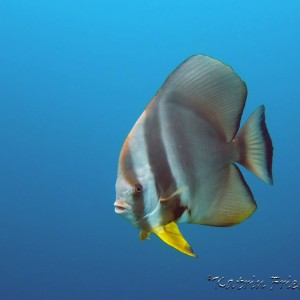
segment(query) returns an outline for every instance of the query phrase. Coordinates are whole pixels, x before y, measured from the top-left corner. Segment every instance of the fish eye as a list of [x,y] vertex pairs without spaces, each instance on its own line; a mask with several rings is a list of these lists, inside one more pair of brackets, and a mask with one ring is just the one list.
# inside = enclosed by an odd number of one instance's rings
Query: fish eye
[[143,186],[142,185],[138,183],[139,184],[135,184],[135,193],[137,193],[138,194],[143,192]]

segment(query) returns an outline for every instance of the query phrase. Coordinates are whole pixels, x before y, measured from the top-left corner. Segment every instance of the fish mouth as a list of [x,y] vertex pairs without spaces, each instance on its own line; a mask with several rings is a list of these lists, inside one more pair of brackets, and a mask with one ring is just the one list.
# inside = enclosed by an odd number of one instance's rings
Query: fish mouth
[[116,200],[114,204],[115,208],[115,212],[119,214],[121,214],[126,212],[131,209],[131,206],[125,202],[120,200]]

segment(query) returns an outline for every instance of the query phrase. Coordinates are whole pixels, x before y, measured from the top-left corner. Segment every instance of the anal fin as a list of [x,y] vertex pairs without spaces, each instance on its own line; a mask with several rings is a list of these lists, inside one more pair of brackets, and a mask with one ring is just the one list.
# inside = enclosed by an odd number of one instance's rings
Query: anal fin
[[251,216],[256,209],[256,203],[250,190],[239,169],[234,163],[225,168],[216,178],[216,182],[212,186],[218,190],[213,199],[205,199],[205,214],[198,219],[197,220],[197,215],[191,223],[196,223],[204,225],[217,226],[232,226],[240,223]]

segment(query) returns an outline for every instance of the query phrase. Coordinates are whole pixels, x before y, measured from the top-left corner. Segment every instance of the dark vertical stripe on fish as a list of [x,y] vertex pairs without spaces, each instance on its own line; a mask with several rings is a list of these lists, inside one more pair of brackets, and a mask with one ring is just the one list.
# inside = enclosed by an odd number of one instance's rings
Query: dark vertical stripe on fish
[[[189,128],[188,123],[192,120],[188,119],[189,115],[180,115],[178,111],[171,108],[167,111],[168,115],[168,119],[172,120],[176,120],[176,122],[172,122],[172,126],[169,126],[170,134],[173,138],[175,146],[175,150],[177,161],[180,166],[180,171],[184,173],[185,178],[188,185],[191,198],[195,191],[195,190],[199,184],[199,179],[197,176],[197,168],[194,156],[195,155],[192,143],[198,138],[196,135],[192,137],[190,136],[195,132],[191,131],[196,129],[194,128]],[[200,163],[199,161],[196,163]]]
[[166,151],[162,138],[161,133],[161,124],[158,111],[159,109],[157,101],[152,105],[152,108],[145,120],[144,127],[144,133],[146,144],[147,153],[149,162],[159,190],[159,196],[166,198],[172,194],[177,189],[175,180],[172,173],[171,168],[170,168]]
[[[172,173],[169,163],[165,147],[161,133],[161,122],[158,111],[159,109],[159,105],[155,99],[155,102],[151,104],[151,111],[147,115],[144,125],[144,133],[148,158],[156,183],[159,198],[167,198],[173,194],[177,189],[176,181]],[[162,210],[162,222],[166,224],[177,219],[181,216],[185,209],[181,209],[181,202],[180,195],[176,195],[176,197],[172,197],[172,199],[162,202],[161,206]]]
[[[135,188],[135,187],[139,182],[135,170],[133,160],[134,159],[131,150],[127,139],[123,147],[124,151],[121,163],[122,163],[123,175],[124,177],[132,187],[133,191]],[[145,230],[150,230],[150,225],[144,217],[146,215],[145,208],[145,200],[143,191],[137,194],[134,190],[133,195],[134,202],[132,208],[135,219],[137,226]]]

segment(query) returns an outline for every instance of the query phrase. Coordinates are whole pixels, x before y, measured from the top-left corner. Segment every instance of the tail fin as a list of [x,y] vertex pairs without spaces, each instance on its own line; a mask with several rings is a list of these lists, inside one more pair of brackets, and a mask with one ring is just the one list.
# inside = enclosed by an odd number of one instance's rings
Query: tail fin
[[257,176],[264,181],[270,184],[273,184],[272,173],[272,166],[273,148],[271,139],[266,126],[265,119],[265,110],[264,106],[259,106],[249,118],[233,142],[238,145],[238,152],[239,154],[236,160],[238,162],[251,171]]

